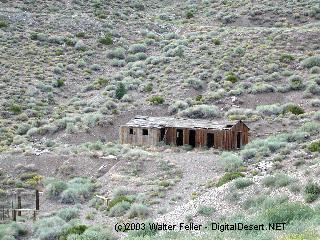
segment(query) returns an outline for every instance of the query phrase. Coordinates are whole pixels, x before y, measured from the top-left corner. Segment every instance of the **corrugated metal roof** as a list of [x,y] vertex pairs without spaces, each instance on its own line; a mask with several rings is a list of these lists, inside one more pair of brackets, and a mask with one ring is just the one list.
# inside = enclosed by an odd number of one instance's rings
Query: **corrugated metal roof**
[[133,127],[150,128],[161,128],[165,127],[184,128],[193,128],[216,129],[229,129],[233,127],[238,121],[234,121],[230,122],[229,121],[221,123],[208,120],[198,119],[179,118],[169,117],[156,117],[140,116],[136,116],[135,118],[131,120],[123,126]]

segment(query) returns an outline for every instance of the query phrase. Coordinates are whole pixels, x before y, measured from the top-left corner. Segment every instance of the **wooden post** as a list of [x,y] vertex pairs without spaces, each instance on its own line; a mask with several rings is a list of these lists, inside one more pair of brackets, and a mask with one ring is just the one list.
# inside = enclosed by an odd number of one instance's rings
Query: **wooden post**
[[34,210],[33,213],[33,220],[35,223],[36,219],[36,212],[38,211]]
[[[19,194],[17,198],[18,204],[17,208],[20,209],[22,208],[21,200],[21,196]],[[17,211],[17,215],[20,216],[21,216],[21,211]]]
[[14,210],[13,208],[13,221],[16,221],[16,213],[17,213],[15,208]]
[[36,210],[40,210],[39,203],[39,190],[36,190]]

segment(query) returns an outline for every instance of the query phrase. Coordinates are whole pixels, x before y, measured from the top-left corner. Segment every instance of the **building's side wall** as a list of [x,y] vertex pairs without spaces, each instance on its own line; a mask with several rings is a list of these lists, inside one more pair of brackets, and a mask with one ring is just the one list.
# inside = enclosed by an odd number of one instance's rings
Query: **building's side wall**
[[[120,143],[123,144],[144,145],[155,145],[159,142],[160,138],[160,130],[155,128],[142,128],[122,126],[120,128]],[[143,129],[147,129],[148,131],[148,135],[143,135]],[[133,131],[133,134],[130,134],[130,127]]]

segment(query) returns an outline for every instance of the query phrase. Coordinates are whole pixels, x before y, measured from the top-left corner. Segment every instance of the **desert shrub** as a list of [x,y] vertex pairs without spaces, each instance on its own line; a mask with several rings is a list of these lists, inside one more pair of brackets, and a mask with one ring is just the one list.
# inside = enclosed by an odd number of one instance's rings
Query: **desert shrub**
[[78,236],[84,233],[88,228],[86,225],[75,225],[69,228],[60,235],[59,240],[73,240],[77,239],[82,240],[81,236]]
[[281,55],[279,60],[281,61],[279,62],[289,63],[293,61],[294,59],[295,58],[291,55],[289,54],[283,54]]
[[13,223],[6,224],[2,223],[1,225],[0,223],[0,239],[3,240],[12,240],[19,239],[27,234],[27,228],[23,225],[19,223],[11,222]]
[[131,198],[127,196],[123,195],[118,195],[120,196],[116,196],[109,202],[108,209],[110,209],[117,205],[118,204],[124,202],[133,203],[134,200]]
[[121,202],[120,202],[115,205],[111,208],[110,208],[109,212],[109,216],[114,217],[118,217],[122,216],[130,209],[131,205],[128,201],[123,201]]
[[310,71],[311,74],[319,74],[320,72],[320,67],[319,66],[315,66],[311,68]]
[[242,173],[238,172],[227,172],[229,173],[225,173],[218,181],[216,185],[218,187],[223,185],[233,180],[238,178],[246,176]]
[[194,12],[192,10],[188,10],[186,13],[186,18],[189,19],[194,17]]
[[26,134],[31,127],[31,125],[26,123],[22,123],[22,124],[18,126],[17,133],[17,134],[22,135]]
[[161,96],[151,96],[153,97],[149,98],[149,102],[156,105],[163,104],[164,102],[164,98]]
[[141,219],[145,218],[150,215],[150,211],[148,207],[145,205],[138,203],[134,203],[133,205],[132,203],[130,210],[129,208],[128,217],[131,218],[136,218],[134,217],[143,218]]
[[[149,237],[153,236],[157,234],[157,232],[156,228],[152,227],[155,223],[150,220],[146,220],[148,221],[144,222],[145,226],[145,228],[140,230],[131,231],[129,232],[129,236],[137,237]],[[142,238],[144,239],[146,238]]]
[[180,45],[173,48],[170,48],[166,51],[165,56],[168,57],[178,57],[182,58],[184,56],[185,46],[182,46]]
[[16,104],[12,104],[9,109],[12,113],[16,114],[20,114],[22,111],[22,107],[20,105]]
[[276,88],[272,85],[264,83],[257,83],[253,85],[251,89],[251,92],[255,94],[258,93],[264,93],[275,92],[276,90]]
[[305,92],[307,94],[320,95],[320,88],[319,84],[318,84],[315,82],[309,82],[307,86]]
[[254,110],[245,108],[230,108],[225,114],[228,118],[233,120],[235,119],[239,120],[242,119],[246,119],[254,116],[254,115],[258,113]]
[[113,43],[112,37],[109,35],[107,35],[99,39],[99,43],[103,44],[104,45],[112,45]]
[[142,44],[135,44],[130,46],[128,51],[131,53],[135,53],[146,52],[147,48],[146,49],[146,45]]
[[117,99],[121,99],[127,92],[127,90],[124,84],[125,83],[120,82],[117,87],[115,94],[115,95]]
[[5,28],[9,26],[9,25],[6,21],[2,20],[0,20],[0,29],[3,28]]
[[265,116],[278,115],[282,112],[282,107],[278,104],[274,104],[270,105],[261,105],[256,107],[256,110],[261,114]]
[[125,49],[120,47],[117,48],[107,53],[107,57],[111,59],[125,59],[126,54],[125,53]]
[[320,99],[315,99],[311,100],[311,106],[314,107],[320,107]]
[[319,134],[320,132],[320,123],[314,122],[306,122],[308,123],[304,123],[299,129],[299,131],[310,133],[312,135]]
[[277,174],[273,176],[268,176],[263,179],[263,184],[268,187],[284,187],[289,185],[292,180],[291,179],[291,178],[284,174]]
[[221,168],[225,171],[230,171],[228,172],[240,170],[239,169],[242,165],[243,167],[243,160],[238,156],[234,154],[227,152],[223,152],[219,157],[217,164]]
[[46,186],[46,191],[48,195],[49,198],[55,198],[59,197],[59,196],[63,191],[67,189],[67,184],[65,182],[58,180],[54,180]]
[[320,140],[316,141],[315,141],[311,143],[308,147],[309,150],[313,152],[320,152]]
[[238,189],[242,189],[247,187],[253,184],[253,183],[250,179],[242,178],[238,178],[240,179],[236,179],[234,182],[234,186]]
[[287,113],[290,112],[295,115],[299,115],[304,113],[304,111],[300,106],[299,106],[291,103],[287,104],[281,107],[283,107],[283,113]]
[[295,75],[291,76],[290,76],[288,80],[289,80],[290,88],[293,90],[300,90],[304,88],[304,85],[302,77]]
[[199,79],[194,78],[190,78],[185,81],[185,82],[187,85],[188,86],[193,88],[197,90],[199,90],[203,88],[203,82]]
[[88,48],[87,47],[83,41],[82,40],[78,40],[75,45],[76,46],[74,46],[76,50],[84,51]]
[[115,240],[117,239],[108,229],[100,227],[91,227],[87,229],[86,229],[84,233],[79,236],[81,237],[74,239],[77,240]]
[[320,186],[316,183],[312,182],[308,182],[305,187],[304,190],[304,197],[306,202],[312,202],[319,198],[320,192]]
[[208,105],[197,105],[188,108],[180,112],[181,115],[184,116],[191,118],[212,118],[220,116],[220,113],[217,107],[216,106]]
[[172,105],[170,105],[168,109],[170,114],[174,114],[181,110],[183,110],[187,108],[189,106],[188,103],[187,103],[183,101],[177,100],[179,101],[175,101]]
[[63,232],[67,230],[70,227],[69,224],[64,221],[64,220],[57,216],[52,216],[54,217],[43,218],[38,220],[34,225],[34,232],[37,237],[41,240],[46,240],[59,239]]
[[299,221],[303,220],[310,219],[313,217],[314,213],[313,209],[308,206],[302,204],[296,203],[283,203],[285,204],[275,205],[275,206],[268,209],[263,213],[263,215],[268,222],[273,223],[289,223],[295,220]]
[[215,44],[213,45],[221,45],[221,40],[216,38],[215,38],[211,41]]
[[63,86],[65,84],[63,79],[57,79],[53,84],[54,87],[58,87],[58,88]]
[[314,113],[313,119],[319,121],[320,121],[320,111],[318,111]]
[[197,210],[197,213],[204,216],[208,216],[212,215],[212,213],[216,210],[213,208],[208,206],[200,205]]
[[233,83],[234,83],[238,81],[238,77],[233,73],[229,73],[227,74],[225,79],[227,80],[225,81],[229,81]]
[[65,221],[68,222],[71,220],[79,217],[79,209],[75,208],[64,208],[60,210],[57,214],[57,216],[58,216]]
[[309,57],[302,61],[302,66],[305,68],[311,68],[315,66],[319,66],[320,68],[320,56],[311,56],[313,57]]

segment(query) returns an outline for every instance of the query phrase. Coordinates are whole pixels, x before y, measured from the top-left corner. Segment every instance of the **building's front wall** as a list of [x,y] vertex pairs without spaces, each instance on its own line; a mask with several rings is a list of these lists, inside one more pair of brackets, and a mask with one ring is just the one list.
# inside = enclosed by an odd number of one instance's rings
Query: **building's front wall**
[[[241,141],[241,146],[247,144],[249,140],[248,138],[249,130],[247,126],[240,121],[236,124],[230,129],[224,130],[202,129],[198,128],[192,129],[182,128],[165,128],[165,143],[171,145],[176,145],[177,141],[177,130],[181,129],[183,134],[183,145],[187,145],[190,144],[189,140],[189,136],[190,130],[195,130],[195,147],[206,147],[208,142],[207,135],[209,133],[213,134],[213,147],[221,149],[235,149],[238,147],[237,142],[237,135],[240,131]],[[160,129],[156,128],[143,128],[122,126],[120,129],[120,142],[124,144],[145,145],[149,146],[152,145],[156,145],[163,139],[160,139]],[[143,129],[148,131],[148,135],[143,135]]]

